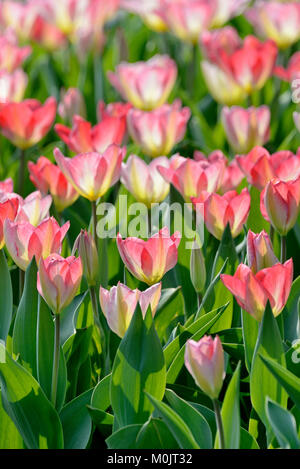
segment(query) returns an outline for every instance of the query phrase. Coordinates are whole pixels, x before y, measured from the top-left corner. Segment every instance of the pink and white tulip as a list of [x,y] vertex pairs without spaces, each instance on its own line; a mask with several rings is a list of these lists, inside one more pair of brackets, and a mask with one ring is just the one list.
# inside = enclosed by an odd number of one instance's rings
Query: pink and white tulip
[[58,113],[63,120],[70,122],[72,122],[73,116],[78,115],[85,119],[86,115],[86,107],[85,103],[84,98],[81,92],[78,88],[69,88],[68,90],[61,93],[61,100],[58,106]]
[[164,10],[165,6],[163,0],[121,0],[120,3],[121,8],[127,10],[140,16],[146,25],[151,29],[158,32],[162,32],[167,31],[168,27],[164,19]]
[[19,102],[23,99],[26,88],[28,81],[28,76],[24,73],[22,69],[17,69],[13,72],[9,73],[4,70],[0,70],[0,103],[15,102]]
[[15,221],[19,223],[24,222],[28,222],[34,226],[38,226],[44,219],[49,217],[49,210],[52,203],[52,197],[49,195],[43,196],[40,191],[36,191],[28,195],[25,199],[19,198],[19,208],[17,216]]
[[29,46],[19,47],[18,44],[17,38],[13,30],[11,28],[3,33],[0,37],[0,69],[9,73],[13,72],[20,67],[25,60],[31,53],[31,47]]
[[5,243],[4,234],[4,226],[5,220],[9,220],[14,221],[19,207],[19,199],[17,198],[6,198],[4,194],[3,196],[0,200],[0,249],[2,249]]
[[254,274],[261,270],[272,266],[280,262],[275,255],[273,249],[271,241],[268,234],[264,231],[259,232],[261,233],[256,234],[249,230],[247,237],[247,254],[248,264]]

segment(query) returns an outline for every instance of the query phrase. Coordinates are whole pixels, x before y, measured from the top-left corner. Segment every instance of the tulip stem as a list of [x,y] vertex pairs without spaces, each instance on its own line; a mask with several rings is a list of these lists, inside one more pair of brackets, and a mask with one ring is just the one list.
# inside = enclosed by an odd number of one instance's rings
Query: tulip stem
[[284,263],[286,261],[287,255],[287,249],[286,240],[286,236],[281,236],[281,263]]
[[219,437],[220,449],[225,449],[225,438],[223,425],[220,407],[219,403],[217,399],[213,399],[213,403],[215,414],[216,421]]
[[94,322],[97,329],[98,327],[100,338],[103,357],[103,366],[105,370],[105,361],[104,354],[106,350],[106,337],[100,320],[98,304],[97,300],[96,291],[94,286],[89,286],[89,291],[91,300],[94,319]]
[[18,186],[18,191],[19,195],[24,196],[24,186],[25,174],[26,158],[25,151],[21,149],[20,156],[19,177]]
[[98,253],[98,249],[97,232],[97,210],[96,201],[92,201],[91,203],[92,211],[92,215],[93,231],[93,235],[96,247]]
[[56,407],[57,386],[58,382],[59,357],[60,345],[60,318],[59,314],[55,314],[54,323],[55,327],[54,348],[53,368],[52,375],[51,396],[51,400],[54,407]]
[[274,244],[274,236],[275,232],[274,228],[270,223],[270,239],[273,246]]
[[19,267],[19,300],[20,302],[23,293],[25,278],[25,272],[21,269]]

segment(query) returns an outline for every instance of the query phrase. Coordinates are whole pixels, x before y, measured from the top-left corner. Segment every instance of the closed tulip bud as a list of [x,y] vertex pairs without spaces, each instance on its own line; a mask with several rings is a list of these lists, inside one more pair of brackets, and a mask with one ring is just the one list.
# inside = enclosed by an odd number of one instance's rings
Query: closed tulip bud
[[254,234],[250,229],[247,236],[247,252],[248,264],[254,274],[261,270],[265,268],[271,267],[279,262],[274,253],[271,241],[268,234],[264,231],[262,231],[258,234]]
[[77,250],[82,262],[83,269],[83,273],[87,280],[88,286],[94,286],[96,283],[99,271],[99,267],[98,256],[96,245],[93,237],[85,230],[81,230],[81,232],[76,239],[74,245],[73,249],[73,253]]
[[220,393],[222,387],[225,374],[224,367],[224,351],[220,340],[217,335],[214,339],[210,336],[204,336],[197,342],[193,340],[188,340],[185,349],[185,365],[189,372],[190,372],[199,388],[213,400],[217,399]]
[[192,283],[196,292],[199,293],[203,292],[206,282],[206,269],[204,257],[201,249],[196,241],[194,241],[191,252],[190,261],[190,274]]
[[61,93],[61,100],[58,106],[58,114],[66,121],[72,122],[73,116],[78,115],[85,119],[86,115],[86,108],[83,95],[78,88],[70,88],[66,91]]
[[109,326],[112,331],[122,338],[125,334],[128,328],[138,303],[140,306],[144,318],[148,308],[150,306],[152,314],[154,317],[161,294],[161,283],[152,286],[142,292],[137,289],[133,290],[118,281],[117,286],[113,286],[109,291],[101,286],[99,294],[101,308],[107,320]]
[[5,220],[9,220],[14,221],[15,217],[16,217],[19,205],[19,199],[17,198],[6,198],[5,195],[0,199],[0,249],[2,249],[5,243],[4,236],[4,226]]
[[39,268],[37,280],[37,288],[40,294],[45,300],[48,305],[52,310],[56,314],[60,313],[65,307],[69,305],[75,296],[79,287],[82,275],[82,268],[81,259],[71,256],[66,259],[57,254],[52,254],[45,259],[41,259],[39,263]]
[[117,237],[117,245],[121,257],[128,270],[139,280],[151,285],[159,282],[167,271],[171,270],[177,264],[178,252],[178,248],[182,234],[175,232],[171,237],[166,226],[146,241],[135,237],[130,237],[123,240],[119,233]]
[[269,301],[275,317],[279,315],[283,309],[288,299],[290,292],[293,279],[293,261],[290,259],[283,264],[278,263],[270,267],[261,270],[254,274],[250,268],[243,264],[239,265],[234,275],[221,274],[221,279],[226,287],[235,297],[239,305],[259,322],[261,321],[266,307],[267,301]]

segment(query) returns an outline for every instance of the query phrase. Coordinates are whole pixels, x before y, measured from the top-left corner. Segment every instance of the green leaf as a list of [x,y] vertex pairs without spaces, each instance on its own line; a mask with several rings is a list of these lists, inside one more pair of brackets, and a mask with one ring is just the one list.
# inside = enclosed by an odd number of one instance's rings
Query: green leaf
[[12,287],[10,275],[7,265],[5,254],[3,248],[0,251],[0,276],[1,280],[0,287],[0,296],[1,300],[0,305],[0,340],[3,340],[5,342],[8,334],[12,318],[13,304],[13,300]]
[[102,410],[100,410],[89,405],[87,405],[87,408],[90,415],[94,424],[95,424],[100,431],[102,435],[107,436],[111,434],[114,421],[114,416],[111,414]]
[[92,421],[87,406],[90,402],[93,390],[92,389],[85,392],[71,401],[63,407],[60,414],[63,430],[65,446],[65,449],[84,449],[86,448],[90,438],[92,429]]
[[180,287],[175,288],[170,288],[162,290],[161,298],[154,318],[155,325],[157,333],[161,340],[164,336],[168,327],[173,319],[182,316],[184,313],[184,302],[182,294]]
[[267,357],[261,355],[260,358],[264,364],[270,372],[276,379],[281,386],[282,386],[300,410],[300,379],[275,361]]
[[137,436],[136,443],[136,449],[175,449],[179,448],[179,447],[174,437],[168,428],[164,421],[157,418],[150,417],[150,418],[141,428]]
[[31,373],[35,377],[37,377],[36,358],[37,317],[38,305],[37,278],[37,268],[35,258],[33,258],[26,271],[25,276],[25,283],[23,293],[16,315],[13,332],[13,354],[20,354],[21,362]]
[[[174,383],[178,376],[184,364],[184,357],[186,341],[183,343],[181,340],[179,344],[183,344],[180,349],[176,355],[169,368],[167,374],[167,383]],[[218,320],[227,308],[227,305],[226,305],[218,309],[213,318],[203,326],[195,333],[190,337],[190,339],[198,342],[209,329],[210,331],[213,326]],[[199,319],[207,319],[208,314]],[[182,339],[182,334],[178,337]]]
[[250,188],[251,204],[249,216],[247,220],[247,229],[251,229],[254,233],[258,233],[264,230],[267,232],[269,231],[269,223],[265,220],[261,214],[260,207],[260,191],[256,187],[252,186]]
[[20,433],[28,449],[59,449],[63,448],[63,436],[61,423],[55,409],[45,395],[38,383],[26,369],[12,359],[10,355],[5,351],[4,346],[0,343],[1,352],[5,354],[5,363],[0,363],[0,377],[3,406]]
[[254,354],[250,377],[250,395],[252,404],[260,418],[263,422],[267,430],[270,430],[265,404],[267,396],[274,401],[285,407],[287,402],[287,395],[269,370],[264,365],[261,360],[261,357],[270,358],[285,366],[285,359],[282,341],[276,320],[272,312],[270,304],[268,303],[260,327],[259,334]]
[[105,440],[109,450],[110,449],[136,449],[136,441],[139,433],[143,425],[141,424],[132,424],[121,428],[115,432],[109,437]]
[[[52,374],[53,367],[54,347],[54,324],[51,313],[44,300],[39,296],[38,308],[37,329],[37,379],[42,388],[49,400],[51,400]],[[67,384],[67,374],[66,365],[63,353],[61,348],[60,353],[57,390],[57,396],[56,407],[59,412],[62,407],[65,399]]]
[[60,342],[62,346],[76,331],[76,323],[79,310],[86,296],[87,291],[83,293],[76,296],[67,308],[66,308],[61,312],[60,329]]
[[242,427],[240,429],[240,449],[259,449],[259,446],[254,437],[246,430]]
[[[239,449],[240,445],[240,401],[239,403],[240,395],[239,391],[240,379],[240,361],[231,379],[226,392],[223,402],[221,411],[221,415],[223,423],[225,443],[225,449]],[[219,449],[219,436],[217,432],[215,443],[215,447]]]
[[192,433],[195,440],[201,449],[212,449],[212,436],[210,428],[207,421],[205,419],[194,407],[184,400],[175,394],[174,391],[167,389],[165,393],[166,398],[172,408],[183,420],[187,425]]
[[282,313],[284,321],[284,325],[285,339],[291,342],[298,339],[298,335],[300,319],[299,313],[300,297],[300,275],[293,283],[291,289],[288,300]]
[[95,386],[91,399],[91,407],[104,411],[110,406],[110,392],[111,374],[110,374],[106,376]]
[[276,403],[271,401],[272,400],[267,399],[266,406],[266,412],[270,422],[272,429],[281,448],[286,449],[300,449],[300,441],[298,437],[297,430],[296,421],[293,415],[288,411]]
[[247,312],[242,309],[241,311],[242,315],[242,326],[244,343],[245,357],[245,363],[249,374],[251,370],[252,361],[257,341],[258,333],[259,329],[259,325],[258,321]]
[[24,443],[22,437],[19,432],[13,421],[5,411],[2,405],[1,392],[0,393],[0,449],[24,449]]
[[149,399],[155,408],[160,417],[163,419],[166,424],[176,440],[180,448],[185,449],[200,449],[189,427],[179,415],[171,408],[163,402],[159,401],[152,396],[147,393]]
[[121,342],[116,354],[113,366],[111,381],[111,403],[117,423],[120,427],[136,423],[144,423],[149,417],[153,409],[152,405],[143,392],[146,391],[150,392],[158,399],[162,399],[165,390],[166,372],[164,358],[162,348],[153,323],[150,308],[148,310],[144,321],[138,304],[129,327],[124,337]]

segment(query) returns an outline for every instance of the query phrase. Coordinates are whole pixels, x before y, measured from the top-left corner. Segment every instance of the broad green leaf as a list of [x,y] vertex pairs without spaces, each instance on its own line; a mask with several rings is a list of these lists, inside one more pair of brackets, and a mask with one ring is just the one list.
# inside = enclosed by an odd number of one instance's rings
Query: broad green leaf
[[93,422],[97,427],[100,431],[102,435],[106,437],[112,433],[112,429],[114,421],[114,416],[111,414],[102,410],[100,410],[89,405],[87,405],[87,409],[91,417]]
[[251,229],[254,233],[258,233],[264,230],[267,232],[269,231],[269,223],[265,220],[261,214],[260,207],[260,191],[256,187],[252,186],[250,188],[251,204],[249,216],[246,223],[247,229]]
[[170,288],[162,290],[161,298],[154,318],[155,325],[157,333],[161,340],[164,336],[168,327],[173,319],[182,316],[184,313],[184,302],[182,294],[180,287],[175,288]]
[[[58,415],[56,411],[33,376],[23,367],[12,359],[9,354],[5,351],[5,363],[0,363],[0,378],[3,407],[14,423],[21,435],[28,449],[58,449],[63,448],[63,436],[61,423]],[[0,343],[0,349],[4,350],[4,346]]]
[[62,346],[68,339],[70,337],[76,332],[76,322],[78,313],[83,301],[84,301],[87,292],[85,292],[76,296],[73,300],[70,305],[65,308],[61,313],[60,330],[61,328],[60,335],[60,342]]
[[108,449],[136,449],[136,441],[139,433],[143,425],[141,424],[133,424],[122,427],[106,439],[106,442]]
[[160,417],[163,419],[166,424],[176,440],[181,449],[200,449],[188,425],[184,421],[173,409],[163,402],[159,401],[152,396],[147,394],[148,398],[152,403]]
[[274,360],[262,355],[259,357],[270,372],[276,379],[281,386],[282,386],[300,410],[300,379]]
[[1,392],[0,393],[0,450],[5,449],[24,449],[25,447],[22,437],[14,423],[7,413],[5,411],[2,405]]
[[[231,379],[226,391],[222,406],[221,413],[224,431],[225,445],[225,449],[239,449],[240,445],[240,394],[239,390],[240,382],[240,361]],[[215,447],[219,448],[220,444],[219,439],[219,434],[217,432],[215,443]]]
[[223,265],[217,274],[211,281],[203,298],[200,306],[195,316],[195,319],[197,319],[201,316],[206,314],[213,309],[211,306],[215,301],[214,288],[215,290],[216,286],[220,280],[220,275],[224,273],[225,273],[227,264],[228,264],[228,258],[227,258],[224,263]]
[[91,399],[91,407],[104,411],[110,406],[110,392],[111,374],[110,374],[106,376],[95,386]]
[[111,379],[111,404],[119,426],[124,426],[136,423],[144,423],[149,417],[153,409],[151,402],[145,396],[144,391],[151,392],[158,400],[162,399],[165,390],[166,372],[164,358],[162,348],[153,323],[150,308],[148,310],[144,321],[138,304],[129,327],[117,351],[114,362]]
[[136,443],[136,449],[160,449],[164,450],[169,449],[175,449],[179,448],[179,447],[174,437],[168,428],[164,421],[157,418],[150,417],[150,418],[141,428],[137,436]]
[[235,327],[227,330],[218,332],[218,334],[221,340],[224,351],[228,353],[231,357],[237,360],[242,361],[244,360],[245,352],[244,348],[243,339],[242,328]]
[[20,356],[22,364],[29,370],[34,377],[37,377],[36,360],[36,354],[37,318],[38,304],[37,279],[37,268],[35,258],[33,258],[26,271],[25,276],[25,283],[23,293],[16,315],[13,332],[13,353]]
[[0,249],[0,276],[1,280],[0,287],[0,296],[1,300],[0,305],[0,340],[3,340],[5,342],[8,334],[12,318],[13,304],[13,300],[12,287],[10,275],[8,268],[7,263],[5,256],[4,249]]
[[260,327],[259,334],[254,354],[250,377],[250,395],[252,404],[260,418],[269,432],[270,428],[265,408],[266,398],[268,397],[279,404],[285,407],[287,402],[287,396],[283,389],[266,366],[265,367],[260,357],[271,358],[285,367],[285,359],[282,341],[276,320],[272,312],[270,304],[268,303]]
[[60,413],[60,418],[62,423],[64,438],[64,445],[65,449],[84,449],[86,448],[90,438],[92,429],[92,421],[87,406],[90,402],[93,390],[91,389],[77,397],[64,406]]
[[298,437],[297,430],[296,421],[293,415],[288,411],[276,403],[271,401],[272,400],[267,399],[266,406],[266,412],[270,422],[272,429],[281,448],[286,449],[300,449],[300,440]]
[[173,390],[166,389],[165,395],[167,400],[169,404],[172,408],[183,420],[187,425],[192,433],[195,440],[201,449],[212,449],[212,436],[210,428],[207,421],[205,419],[194,407],[184,400],[175,394]]
[[250,374],[253,356],[258,337],[259,325],[258,321],[247,312],[242,309],[241,311],[242,317],[242,326],[244,342],[245,358],[245,363],[248,371]]
[[[37,330],[37,379],[42,388],[49,400],[51,399],[52,376],[54,349],[54,323],[50,312],[46,304],[43,299],[39,297],[38,307]],[[58,378],[57,393],[56,407],[58,411],[62,408],[65,399],[67,383],[67,371],[63,353],[60,349],[60,354]]]
[[292,342],[295,340],[299,339],[300,319],[299,310],[300,312],[300,275],[293,283],[291,289],[288,300],[282,313],[284,321],[284,326],[285,340]]
[[242,427],[240,429],[240,449],[259,449],[259,446],[254,437],[246,430]]

